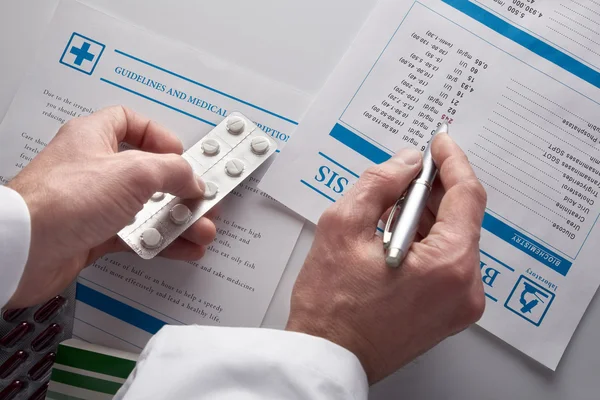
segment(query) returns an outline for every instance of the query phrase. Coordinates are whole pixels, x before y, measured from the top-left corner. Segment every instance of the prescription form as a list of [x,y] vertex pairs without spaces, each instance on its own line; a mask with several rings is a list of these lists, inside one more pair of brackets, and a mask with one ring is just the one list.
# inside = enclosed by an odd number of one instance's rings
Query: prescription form
[[409,1],[381,0],[362,30],[303,121],[301,127],[261,182],[260,188],[315,223],[325,208],[342,197],[367,167],[386,161],[395,151],[409,146],[423,151],[439,121],[444,120],[451,124],[451,134],[467,154],[489,197],[482,232],[480,265],[487,298],[487,310],[478,324],[554,371],[600,282],[600,230],[594,229],[600,210],[598,194],[600,187],[600,71],[600,1],[594,0],[545,1],[537,0],[429,0]]
[[[58,7],[36,61],[26,76],[0,128],[0,175],[4,184],[40,152],[65,121],[109,105],[123,104],[158,121],[180,137],[186,148],[194,144],[232,112],[239,111],[254,121],[283,147],[309,104],[307,97],[299,92],[134,27],[74,1],[62,1]],[[148,262],[131,253],[103,257],[84,270],[78,279],[76,316],[74,335],[85,340],[132,352],[140,352],[147,340],[165,324],[204,324],[230,326],[260,326],[304,222],[255,187],[265,170],[265,164],[222,202],[216,219],[217,237],[201,260],[187,263],[156,258]]]

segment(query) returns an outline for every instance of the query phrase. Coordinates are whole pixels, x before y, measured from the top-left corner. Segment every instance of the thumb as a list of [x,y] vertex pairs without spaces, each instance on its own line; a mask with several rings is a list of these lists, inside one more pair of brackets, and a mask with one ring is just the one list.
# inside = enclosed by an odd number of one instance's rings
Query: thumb
[[376,228],[381,217],[403,194],[421,169],[422,156],[420,152],[415,149],[403,149],[386,162],[369,168],[364,173],[348,194],[341,200],[339,205],[343,210],[343,215],[347,216],[348,223],[353,224],[356,230],[367,230],[372,234]]
[[124,158],[118,163],[123,167],[127,184],[136,191],[144,204],[155,192],[165,192],[181,198],[201,198],[204,194],[205,184],[199,177],[195,175],[191,166],[182,156],[175,154],[158,154],[132,150],[120,153],[116,157]]

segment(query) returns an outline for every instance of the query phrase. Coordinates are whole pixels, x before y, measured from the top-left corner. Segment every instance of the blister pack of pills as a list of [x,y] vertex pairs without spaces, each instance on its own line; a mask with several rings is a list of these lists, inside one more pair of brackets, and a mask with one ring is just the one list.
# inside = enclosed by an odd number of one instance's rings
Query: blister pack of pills
[[192,167],[196,175],[201,177],[206,185],[204,199],[182,199],[166,193],[156,193],[138,214],[132,223],[119,232],[119,236],[139,255],[145,259],[151,259],[157,255],[194,223],[210,210],[241,183],[277,150],[277,142],[257,127],[251,120],[239,113],[232,113],[200,141],[182,155]]
[[7,310],[2,310],[0,314],[0,400],[45,400],[51,371],[56,355],[57,347],[60,342],[71,337],[73,324],[76,286],[72,284],[64,293],[36,307]]

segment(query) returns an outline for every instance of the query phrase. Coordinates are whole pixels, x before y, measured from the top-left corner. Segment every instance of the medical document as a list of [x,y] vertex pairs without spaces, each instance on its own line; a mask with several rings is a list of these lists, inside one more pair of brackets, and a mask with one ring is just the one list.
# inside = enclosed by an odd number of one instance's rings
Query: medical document
[[487,310],[479,325],[554,371],[599,283],[600,230],[594,229],[600,210],[598,195],[600,188],[600,71],[600,2],[588,0],[553,1],[523,0],[495,1],[439,0],[400,1],[381,0],[293,138],[258,187],[315,223],[325,208],[342,197],[367,167],[383,162],[401,148],[412,147],[423,151],[440,120],[449,122],[452,136],[462,146],[488,193],[489,200],[482,231],[480,264],[487,297]]
[[[76,2],[64,1],[59,6],[36,61],[25,78],[0,129],[0,178],[4,184],[42,150],[61,126],[71,118],[89,114],[106,105],[123,104],[158,121],[180,137],[186,148],[194,144],[233,111],[239,111],[254,121],[283,147],[310,103],[304,94],[124,23]],[[223,201],[215,221],[218,233],[203,259],[193,262],[176,262],[158,258],[145,262],[134,254],[120,254],[103,257],[84,270],[78,281],[75,335],[89,341],[131,351],[140,351],[150,337],[165,324],[204,324],[230,326],[260,326],[304,222],[256,187],[268,165],[268,161]],[[250,21],[244,29],[253,29]],[[222,43],[233,48],[235,43]]]

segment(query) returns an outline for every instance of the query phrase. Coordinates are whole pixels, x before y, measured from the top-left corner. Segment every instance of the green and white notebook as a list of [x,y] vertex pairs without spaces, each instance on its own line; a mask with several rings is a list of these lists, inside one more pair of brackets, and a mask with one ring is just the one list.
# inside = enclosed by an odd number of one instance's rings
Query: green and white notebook
[[58,350],[55,364],[52,371],[50,383],[46,399],[57,400],[101,400],[112,399],[134,368],[138,355],[91,344],[75,339],[70,339],[60,344]]

